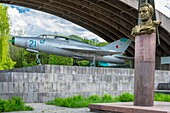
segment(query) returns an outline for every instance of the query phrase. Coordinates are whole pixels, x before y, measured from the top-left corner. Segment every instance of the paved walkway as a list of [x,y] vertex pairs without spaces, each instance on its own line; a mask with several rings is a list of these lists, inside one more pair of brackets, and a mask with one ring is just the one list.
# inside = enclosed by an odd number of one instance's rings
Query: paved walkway
[[47,105],[43,103],[27,103],[26,105],[32,106],[34,109],[33,111],[24,111],[10,112],[4,112],[7,113],[97,113],[95,112],[90,112],[90,109],[88,108],[73,108],[61,107],[49,105]]

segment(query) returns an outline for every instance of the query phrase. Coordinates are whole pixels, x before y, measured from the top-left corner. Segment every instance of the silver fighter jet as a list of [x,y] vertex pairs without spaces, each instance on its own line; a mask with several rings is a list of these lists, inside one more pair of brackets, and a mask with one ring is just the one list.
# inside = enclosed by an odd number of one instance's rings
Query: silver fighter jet
[[132,41],[126,38],[121,38],[121,39],[114,42],[108,44],[108,45],[100,47],[90,45],[86,43],[72,39],[68,38],[69,37],[50,35],[41,35],[37,37],[24,37],[14,36],[11,41],[13,45],[18,46],[24,48],[29,51],[38,53],[41,52],[47,53],[50,54],[56,54],[56,55],[72,57],[74,59],[73,64],[73,65],[77,65],[76,60],[83,60],[83,59],[91,61],[91,63],[94,67],[95,65],[95,61],[103,62],[106,63],[119,64],[123,64],[127,61],[125,59],[130,57],[123,56],[123,54],[130,44],[131,42]]

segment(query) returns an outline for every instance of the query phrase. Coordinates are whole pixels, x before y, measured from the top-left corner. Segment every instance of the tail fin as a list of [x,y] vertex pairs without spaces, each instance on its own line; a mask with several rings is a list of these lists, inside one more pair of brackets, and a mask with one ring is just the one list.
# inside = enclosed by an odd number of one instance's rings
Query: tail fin
[[124,38],[122,38],[118,40],[109,44],[107,44],[107,45],[102,47],[102,49],[107,50],[114,50],[118,52],[124,52],[128,47],[131,43],[132,41],[130,39]]

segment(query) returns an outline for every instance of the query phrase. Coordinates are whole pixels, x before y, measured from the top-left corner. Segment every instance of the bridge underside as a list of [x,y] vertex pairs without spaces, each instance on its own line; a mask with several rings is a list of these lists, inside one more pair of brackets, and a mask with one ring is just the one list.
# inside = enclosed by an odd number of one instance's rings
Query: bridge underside
[[[137,23],[137,13],[138,15],[137,9],[128,5],[120,0],[0,0],[1,3],[13,4],[30,8],[46,12],[63,18],[83,27],[99,36],[100,37],[109,42],[110,42],[114,41],[123,37],[127,37],[132,40],[133,40],[133,42],[127,50],[126,53],[130,56],[134,56],[134,51],[135,45],[134,47],[134,42],[135,38],[130,35],[132,27],[134,27]],[[160,57],[163,56],[170,56],[170,35],[169,30],[163,27],[165,26],[160,26],[159,29],[159,33],[161,44],[156,49],[156,69],[170,69],[170,65],[160,65]]]

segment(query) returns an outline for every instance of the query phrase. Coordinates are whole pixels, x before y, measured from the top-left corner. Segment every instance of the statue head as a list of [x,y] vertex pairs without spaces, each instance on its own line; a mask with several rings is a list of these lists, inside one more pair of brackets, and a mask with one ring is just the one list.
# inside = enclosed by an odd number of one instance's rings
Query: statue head
[[141,4],[139,11],[139,16],[142,22],[144,22],[152,18],[153,12],[154,14],[154,10],[152,6],[153,5],[151,5],[148,3],[145,3]]

